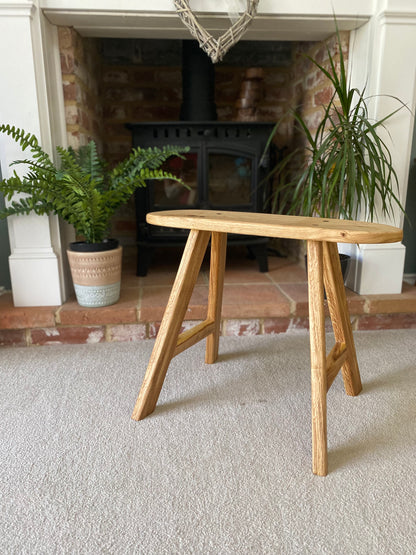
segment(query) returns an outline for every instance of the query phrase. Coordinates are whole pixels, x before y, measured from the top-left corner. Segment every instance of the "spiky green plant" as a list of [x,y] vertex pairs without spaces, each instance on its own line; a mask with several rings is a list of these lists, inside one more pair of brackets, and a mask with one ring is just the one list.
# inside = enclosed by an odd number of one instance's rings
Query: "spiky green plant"
[[[57,214],[64,220],[73,225],[77,233],[90,243],[102,242],[108,232],[112,216],[119,207],[128,201],[137,187],[145,187],[148,179],[172,179],[183,184],[182,180],[170,172],[162,169],[162,164],[172,156],[179,156],[188,151],[188,147],[165,146],[161,148],[134,148],[128,157],[109,170],[103,159],[98,155],[96,145],[93,141],[76,151],[71,148],[57,147],[58,161],[56,165],[40,146],[36,136],[9,125],[0,125],[0,132],[5,133],[14,139],[24,151],[29,148],[32,158],[13,161],[12,165],[26,165],[27,173],[21,178],[15,171],[12,177],[0,181],[0,190],[10,203],[0,214],[1,218],[34,212],[39,215],[48,214]],[[17,193],[26,195],[16,200],[12,199]]]
[[[312,58],[308,58],[332,84],[334,92],[328,104],[324,106],[321,120],[315,132],[310,131],[307,123],[298,110],[293,111],[296,127],[303,139],[303,147],[291,151],[270,173],[275,174],[277,183],[272,200],[273,210],[281,212],[330,218],[359,219],[362,211],[370,222],[379,217],[378,206],[383,214],[391,215],[395,205],[403,211],[398,195],[398,181],[389,149],[379,132],[393,115],[405,105],[398,99],[399,107],[380,120],[374,121],[369,117],[368,100],[364,91],[349,86],[338,29],[336,33],[339,51],[339,72],[334,57],[328,49],[329,70]],[[270,140],[278,127],[279,121],[272,133]]]

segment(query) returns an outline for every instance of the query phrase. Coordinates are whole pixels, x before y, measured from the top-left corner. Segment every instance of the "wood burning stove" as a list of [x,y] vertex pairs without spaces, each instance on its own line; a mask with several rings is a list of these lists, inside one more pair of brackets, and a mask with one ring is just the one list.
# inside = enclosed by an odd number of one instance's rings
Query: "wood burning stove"
[[[181,244],[187,236],[187,232],[175,229],[159,228],[146,224],[146,213],[159,210],[191,208],[261,212],[267,209],[267,202],[270,192],[266,177],[273,161],[274,153],[270,151],[263,155],[273,124],[254,122],[159,122],[130,124],[128,126],[132,133],[134,147],[160,146],[166,144],[173,145],[190,146],[190,151],[183,160],[176,158],[172,160],[171,170],[182,177],[189,190],[170,180],[154,180],[149,182],[147,187],[136,191],[137,240],[138,250],[137,275],[146,275],[151,253],[155,247]],[[255,237],[232,237],[228,240],[233,243],[245,244],[258,261],[260,271],[267,272],[267,239]]]
[[[210,59],[194,40],[184,40],[182,44],[182,102],[179,122],[159,122],[131,123],[126,126],[131,130],[133,146],[145,147],[169,145],[189,146],[190,150],[184,161],[176,158],[171,162],[177,166],[168,168],[184,179],[189,191],[171,180],[149,182],[147,188],[136,190],[137,239],[138,249],[137,275],[146,275],[152,249],[158,246],[176,245],[184,242],[188,232],[150,226],[146,222],[146,214],[151,211],[188,208],[217,209],[258,212],[267,209],[267,199],[270,192],[265,179],[273,162],[274,148],[262,156],[274,124],[255,122],[218,122],[215,101],[215,69]],[[255,237],[239,237],[229,237],[229,243],[244,243],[258,260],[260,271],[267,271],[266,239]]]

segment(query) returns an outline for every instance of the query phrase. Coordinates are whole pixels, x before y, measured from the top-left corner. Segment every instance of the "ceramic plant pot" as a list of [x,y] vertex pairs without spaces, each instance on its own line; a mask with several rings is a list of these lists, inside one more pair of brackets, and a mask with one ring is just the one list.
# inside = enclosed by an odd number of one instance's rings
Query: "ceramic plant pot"
[[103,307],[116,303],[119,299],[120,291],[122,253],[122,247],[118,246],[118,242],[114,240],[98,244],[76,243],[71,243],[67,252],[75,291],[78,303],[82,306],[87,307]]

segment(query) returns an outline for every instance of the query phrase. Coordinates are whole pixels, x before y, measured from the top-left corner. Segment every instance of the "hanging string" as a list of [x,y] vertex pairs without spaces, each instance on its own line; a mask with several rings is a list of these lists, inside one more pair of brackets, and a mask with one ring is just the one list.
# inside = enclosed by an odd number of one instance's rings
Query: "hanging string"
[[241,15],[245,10],[247,6],[247,4],[245,0],[229,0],[227,1],[228,7],[228,15],[233,25],[234,24],[238,21],[238,20]]

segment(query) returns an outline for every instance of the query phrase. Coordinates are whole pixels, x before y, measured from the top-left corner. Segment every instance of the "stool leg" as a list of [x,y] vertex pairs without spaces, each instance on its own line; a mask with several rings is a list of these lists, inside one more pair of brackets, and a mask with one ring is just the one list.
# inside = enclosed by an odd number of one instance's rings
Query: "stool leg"
[[348,308],[337,247],[336,243],[326,243],[323,244],[324,264],[324,277],[329,309],[336,342],[345,342],[347,349],[347,358],[342,368],[342,372],[346,393],[353,396],[357,395],[362,389],[361,381],[352,330],[350,321]]
[[308,266],[308,288],[311,364],[311,391],[312,413],[312,465],[313,473],[323,476],[327,475],[327,408],[326,404],[327,388],[326,355],[324,302],[323,269],[323,251],[322,242],[316,241],[308,241],[308,250],[307,254]]
[[155,407],[166,375],[167,370],[174,353],[181,326],[195,285],[210,236],[210,232],[204,231],[191,230],[188,238],[177,274],[161,324],[141,389],[132,414],[132,419],[140,420],[152,413]]
[[211,364],[215,362],[218,356],[220,328],[221,322],[221,313],[223,290],[225,266],[226,257],[227,235],[226,233],[213,232],[211,239],[211,254],[210,269],[208,306],[207,319],[215,322],[214,332],[207,337],[206,347],[205,362]]

